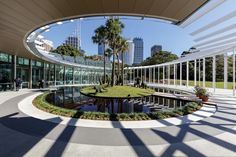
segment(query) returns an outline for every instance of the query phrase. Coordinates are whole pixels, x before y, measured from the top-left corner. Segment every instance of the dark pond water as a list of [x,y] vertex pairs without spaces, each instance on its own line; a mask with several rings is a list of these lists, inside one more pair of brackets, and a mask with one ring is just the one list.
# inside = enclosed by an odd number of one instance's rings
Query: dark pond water
[[[187,102],[184,101],[171,98],[166,98],[162,96],[151,96],[140,98],[132,99],[126,100],[128,99],[118,100],[112,100],[96,99],[82,95],[81,96],[80,91],[81,87],[62,87],[64,88],[59,88],[57,91],[53,92],[47,97],[47,101],[57,106],[58,106],[71,109],[76,109],[82,111],[100,112],[117,113],[145,112],[146,113],[161,110],[170,110],[179,108],[185,105]],[[155,91],[163,93],[167,93],[184,94],[177,91],[156,88]]]

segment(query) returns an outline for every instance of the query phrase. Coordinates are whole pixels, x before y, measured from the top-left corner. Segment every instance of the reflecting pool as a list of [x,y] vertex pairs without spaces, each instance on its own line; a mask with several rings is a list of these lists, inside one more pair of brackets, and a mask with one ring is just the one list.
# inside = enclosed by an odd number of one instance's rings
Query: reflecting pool
[[177,97],[169,97],[172,95],[178,96],[179,95],[183,96],[184,95],[188,96],[188,93],[183,93],[179,91],[174,91],[170,89],[165,89],[155,88],[155,95],[139,98],[123,99],[110,99],[94,98],[85,96],[79,93],[82,87],[62,87],[51,93],[46,97],[47,101],[57,106],[70,109],[76,109],[80,111],[102,112],[115,113],[122,113],[141,112],[145,112],[145,113],[163,110],[170,110],[177,109],[185,105],[188,101],[181,99]]

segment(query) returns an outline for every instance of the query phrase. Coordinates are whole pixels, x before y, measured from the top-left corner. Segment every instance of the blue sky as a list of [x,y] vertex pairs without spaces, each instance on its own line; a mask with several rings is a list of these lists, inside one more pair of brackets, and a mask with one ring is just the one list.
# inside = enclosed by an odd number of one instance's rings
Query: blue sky
[[[147,19],[142,20],[138,19],[137,20],[125,19],[120,19],[125,25],[123,32],[123,36],[126,38],[130,38],[139,37],[143,38],[144,42],[144,58],[150,56],[150,49],[152,45],[158,44],[163,46],[163,50],[170,51],[179,55],[185,50],[189,49],[193,44],[192,39],[186,32],[186,31],[177,26],[170,24],[161,22],[153,21]],[[91,37],[94,33],[94,30],[99,26],[105,23],[105,19],[100,17],[95,19],[86,20],[86,17],[81,23],[81,29],[82,49],[85,50],[87,55],[97,54],[97,45],[92,43]],[[66,38],[69,35],[73,33],[76,27],[76,22],[71,22],[73,23],[68,22],[53,28],[48,32],[46,32],[42,35],[47,39],[54,41],[54,47],[56,47],[62,43]]]
[[[224,26],[228,26],[236,23],[236,18],[233,18],[220,24],[215,26],[207,31],[203,32],[192,37],[189,34],[194,31],[215,20],[235,10],[236,8],[236,0],[226,0],[225,2],[212,11],[202,17],[184,29],[172,24],[164,23],[153,20],[148,19],[140,20],[140,18],[131,18],[134,20],[128,19],[121,19],[125,26],[123,33],[124,38],[128,38],[141,37],[144,41],[144,58],[145,58],[150,56],[150,48],[155,44],[162,45],[163,50],[171,51],[179,56],[183,51],[188,49],[195,44],[192,40],[212,32],[216,31]],[[95,29],[99,26],[105,23],[105,19],[102,17],[95,18],[84,19],[81,24],[81,29],[82,47],[86,52],[87,55],[97,54],[97,45],[92,43],[91,36],[93,36]],[[76,27],[76,23],[69,22],[52,28],[50,31],[43,34],[46,38],[54,42],[54,48],[61,44],[66,38],[68,36],[73,33]],[[228,34],[236,30],[233,30],[226,33]],[[217,36],[222,36],[226,34],[220,34]]]

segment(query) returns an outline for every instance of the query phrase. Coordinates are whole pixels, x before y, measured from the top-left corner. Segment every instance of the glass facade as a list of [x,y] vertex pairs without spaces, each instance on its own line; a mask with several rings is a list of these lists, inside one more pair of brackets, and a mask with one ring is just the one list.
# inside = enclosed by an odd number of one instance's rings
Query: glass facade
[[12,85],[13,79],[13,72],[12,74],[13,69],[12,60],[12,56],[4,53],[0,52],[0,91],[4,91],[8,90],[13,89],[13,83]]
[[[0,52],[0,91],[13,90],[14,88],[14,67],[16,67],[16,78],[20,78],[22,81],[22,88],[38,88],[40,79],[45,81],[45,87],[57,85],[63,85],[84,84],[97,84],[103,75],[103,69],[98,69],[82,67],[73,67],[47,63],[29,59],[21,57],[16,57],[16,63],[14,63],[14,56],[8,54],[4,52]],[[107,70],[108,75],[110,75],[111,71]]]

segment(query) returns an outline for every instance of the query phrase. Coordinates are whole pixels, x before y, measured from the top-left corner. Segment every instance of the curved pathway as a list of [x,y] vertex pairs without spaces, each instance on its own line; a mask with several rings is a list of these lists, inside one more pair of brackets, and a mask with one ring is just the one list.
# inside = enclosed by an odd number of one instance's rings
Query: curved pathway
[[[80,155],[85,156],[122,156],[122,152],[126,156],[155,156],[162,155],[166,156],[179,155],[191,155],[195,154],[195,156],[214,155],[235,156],[236,152],[235,142],[236,136],[236,109],[234,104],[235,98],[231,97],[221,96],[213,97],[212,100],[218,104],[218,110],[213,116],[194,122],[188,124],[155,128],[140,128],[136,129],[114,128],[96,128],[80,127],[58,124],[34,118],[22,113],[17,106],[18,102],[31,95],[35,94],[35,92],[29,91],[30,92],[19,96],[15,95],[9,96],[9,100],[3,101],[0,105],[0,140],[0,152],[0,156],[20,156],[27,155],[31,156],[33,154],[37,156],[59,156],[63,155],[68,156],[76,156]],[[76,123],[76,119],[71,119],[70,123]]]

